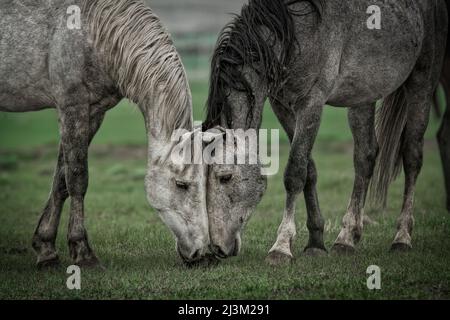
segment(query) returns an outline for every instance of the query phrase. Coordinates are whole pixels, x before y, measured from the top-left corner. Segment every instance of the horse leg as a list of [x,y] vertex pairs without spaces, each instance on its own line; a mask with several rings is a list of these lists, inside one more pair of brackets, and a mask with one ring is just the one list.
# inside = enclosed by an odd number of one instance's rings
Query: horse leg
[[[304,196],[307,213],[307,226],[309,233],[309,240],[308,244],[304,250],[305,253],[312,256],[319,255],[326,253],[323,237],[324,231],[324,220],[321,213],[316,187],[317,183],[317,170],[313,158],[310,157],[308,165],[308,170],[307,177],[304,189]],[[286,111],[288,110],[274,101],[270,101],[274,112],[286,132],[291,143],[293,141],[295,129],[295,114]]]
[[411,236],[414,224],[414,219],[413,215],[415,186],[423,164],[423,153],[424,137],[429,119],[431,105],[432,93],[422,97],[413,90],[408,90],[408,112],[407,121],[404,133],[404,140],[402,156],[405,175],[405,180],[404,199],[401,214],[397,223],[397,232],[392,245],[392,250],[397,250],[404,251],[412,248],[411,240]]
[[342,253],[353,252],[355,244],[359,241],[362,235],[364,208],[369,184],[373,174],[376,158],[377,150],[377,146],[375,130],[375,105],[369,105],[364,107],[350,108],[348,114],[349,122],[354,139],[354,158],[355,178],[353,191],[346,214],[343,219],[343,225],[341,230],[333,247],[333,250]]
[[50,267],[59,264],[59,258],[55,246],[55,242],[60,219],[60,216],[64,203],[68,196],[65,180],[64,165],[64,158],[61,144],[60,143],[57,165],[55,171],[52,188],[49,198],[41,216],[33,237],[32,245],[37,255],[37,265],[39,268],[44,267]]
[[308,170],[306,182],[304,189],[304,195],[307,211],[307,226],[309,233],[309,242],[304,250],[305,254],[312,256],[322,255],[327,253],[324,243],[324,227],[325,223],[321,214],[317,192],[317,172],[315,164],[311,156],[308,165]]
[[97,258],[89,245],[87,233],[84,224],[84,198],[87,191],[88,183],[88,147],[93,137],[100,127],[106,111],[111,105],[101,107],[98,105],[89,107],[89,105],[79,105],[77,106],[67,106],[59,112],[61,139],[64,153],[65,177],[68,194],[71,199],[71,203],[68,233],[67,237],[71,259],[79,266],[94,266],[99,263]]
[[[57,231],[59,224],[61,212],[65,201],[69,195],[67,188],[65,174],[64,157],[62,145],[60,143],[57,165],[55,171],[51,193],[44,210],[41,216],[33,237],[33,247],[37,255],[37,267],[50,267],[59,264],[59,258],[55,246],[55,242],[57,235]],[[109,99],[91,107],[91,112],[89,122],[89,143],[91,142],[101,125],[103,121],[106,110],[113,106]]]
[[269,252],[267,259],[268,263],[275,265],[289,261],[293,258],[291,251],[293,241],[296,235],[295,212],[295,202],[298,196],[304,189],[308,175],[308,163],[310,162],[312,149],[320,124],[321,115],[323,107],[323,103],[315,103],[312,101],[303,101],[299,105],[299,109],[296,115],[295,133],[291,145],[291,149],[284,179],[285,188],[287,193],[286,204],[283,220],[278,230],[277,240]]
[[440,129],[438,133],[438,140],[442,162],[444,170],[444,174],[446,187],[447,201],[447,209],[450,213],[450,111],[449,102],[446,107],[447,109],[443,118],[442,123]]

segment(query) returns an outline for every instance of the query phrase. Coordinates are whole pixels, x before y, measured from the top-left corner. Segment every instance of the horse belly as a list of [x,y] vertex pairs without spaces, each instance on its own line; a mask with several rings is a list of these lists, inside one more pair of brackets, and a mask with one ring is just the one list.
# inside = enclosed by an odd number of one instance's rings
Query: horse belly
[[[343,47],[339,70],[335,83],[334,89],[329,100],[330,104],[346,106],[354,106],[372,103],[387,96],[399,88],[408,78],[415,66],[421,52],[424,33],[424,23],[422,14],[420,9],[415,1],[390,0],[386,1],[360,1],[355,7],[355,2],[351,1],[353,19],[347,18],[351,25],[346,25],[346,30],[352,30],[348,35]],[[370,15],[365,12],[370,5],[378,5],[381,10],[381,29],[368,29],[367,20]]]

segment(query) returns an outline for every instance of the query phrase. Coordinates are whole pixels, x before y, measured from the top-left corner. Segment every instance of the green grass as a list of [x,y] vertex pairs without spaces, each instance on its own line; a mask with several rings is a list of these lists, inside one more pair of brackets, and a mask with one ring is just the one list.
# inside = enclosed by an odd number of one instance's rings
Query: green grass
[[[380,224],[366,227],[357,255],[346,257],[330,256],[318,258],[305,257],[301,252],[307,241],[304,201],[299,198],[297,214],[298,234],[294,250],[296,259],[291,265],[274,269],[264,263],[265,256],[276,238],[276,232],[282,216],[284,200],[282,173],[270,178],[267,192],[249,224],[243,238],[243,250],[240,256],[224,261],[215,267],[186,269],[176,255],[173,237],[146,202],[144,188],[146,138],[141,115],[135,107],[125,103],[108,113],[104,124],[93,144],[90,156],[90,186],[86,201],[86,224],[92,245],[107,271],[87,270],[82,271],[82,290],[77,292],[69,291],[65,286],[67,275],[64,268],[47,272],[35,270],[35,255],[30,247],[31,237],[49,191],[57,149],[58,133],[54,110],[25,114],[0,114],[0,299],[62,298],[85,299],[129,298],[138,299],[236,299],[240,298],[259,299],[333,299],[450,298],[450,217],[444,207],[444,189],[441,166],[436,146],[432,140],[437,125],[433,121],[428,134],[424,168],[418,184],[415,218],[414,251],[403,254],[391,254],[388,250],[395,231],[395,222],[400,209],[403,183],[401,178],[391,187],[389,207],[386,213],[368,208],[368,214]],[[352,143],[345,110],[327,108],[315,150],[315,156],[319,172],[319,195],[322,211],[326,221],[326,246],[330,248],[339,231],[339,226],[347,205],[353,182]],[[380,266],[382,271],[382,291],[369,291],[366,286],[366,268],[373,264]],[[64,211],[57,243],[63,265],[71,265],[66,244],[67,216],[67,205]],[[201,83],[192,83],[196,119],[201,120],[207,87]],[[267,107],[263,127],[280,128],[278,123]],[[282,135],[281,164],[285,164],[288,154],[286,138]]]

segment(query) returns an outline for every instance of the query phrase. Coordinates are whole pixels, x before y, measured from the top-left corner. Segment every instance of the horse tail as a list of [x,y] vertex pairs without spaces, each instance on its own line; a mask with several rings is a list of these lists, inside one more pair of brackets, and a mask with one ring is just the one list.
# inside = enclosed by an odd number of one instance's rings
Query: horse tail
[[386,207],[388,190],[391,183],[398,175],[402,167],[402,152],[404,140],[403,133],[406,126],[407,118],[407,103],[405,89],[403,86],[383,100],[381,107],[377,110],[376,119],[376,133],[379,146],[379,151],[371,183],[371,198]]

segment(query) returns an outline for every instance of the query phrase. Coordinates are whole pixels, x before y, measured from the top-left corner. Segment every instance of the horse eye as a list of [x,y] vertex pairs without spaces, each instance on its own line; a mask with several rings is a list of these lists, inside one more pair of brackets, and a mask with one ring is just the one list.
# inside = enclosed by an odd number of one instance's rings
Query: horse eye
[[225,184],[231,181],[232,177],[232,174],[228,174],[228,175],[221,176],[220,179],[220,183]]
[[189,184],[183,181],[181,181],[177,180],[176,182],[176,186],[180,189],[184,190],[188,190],[189,186]]

